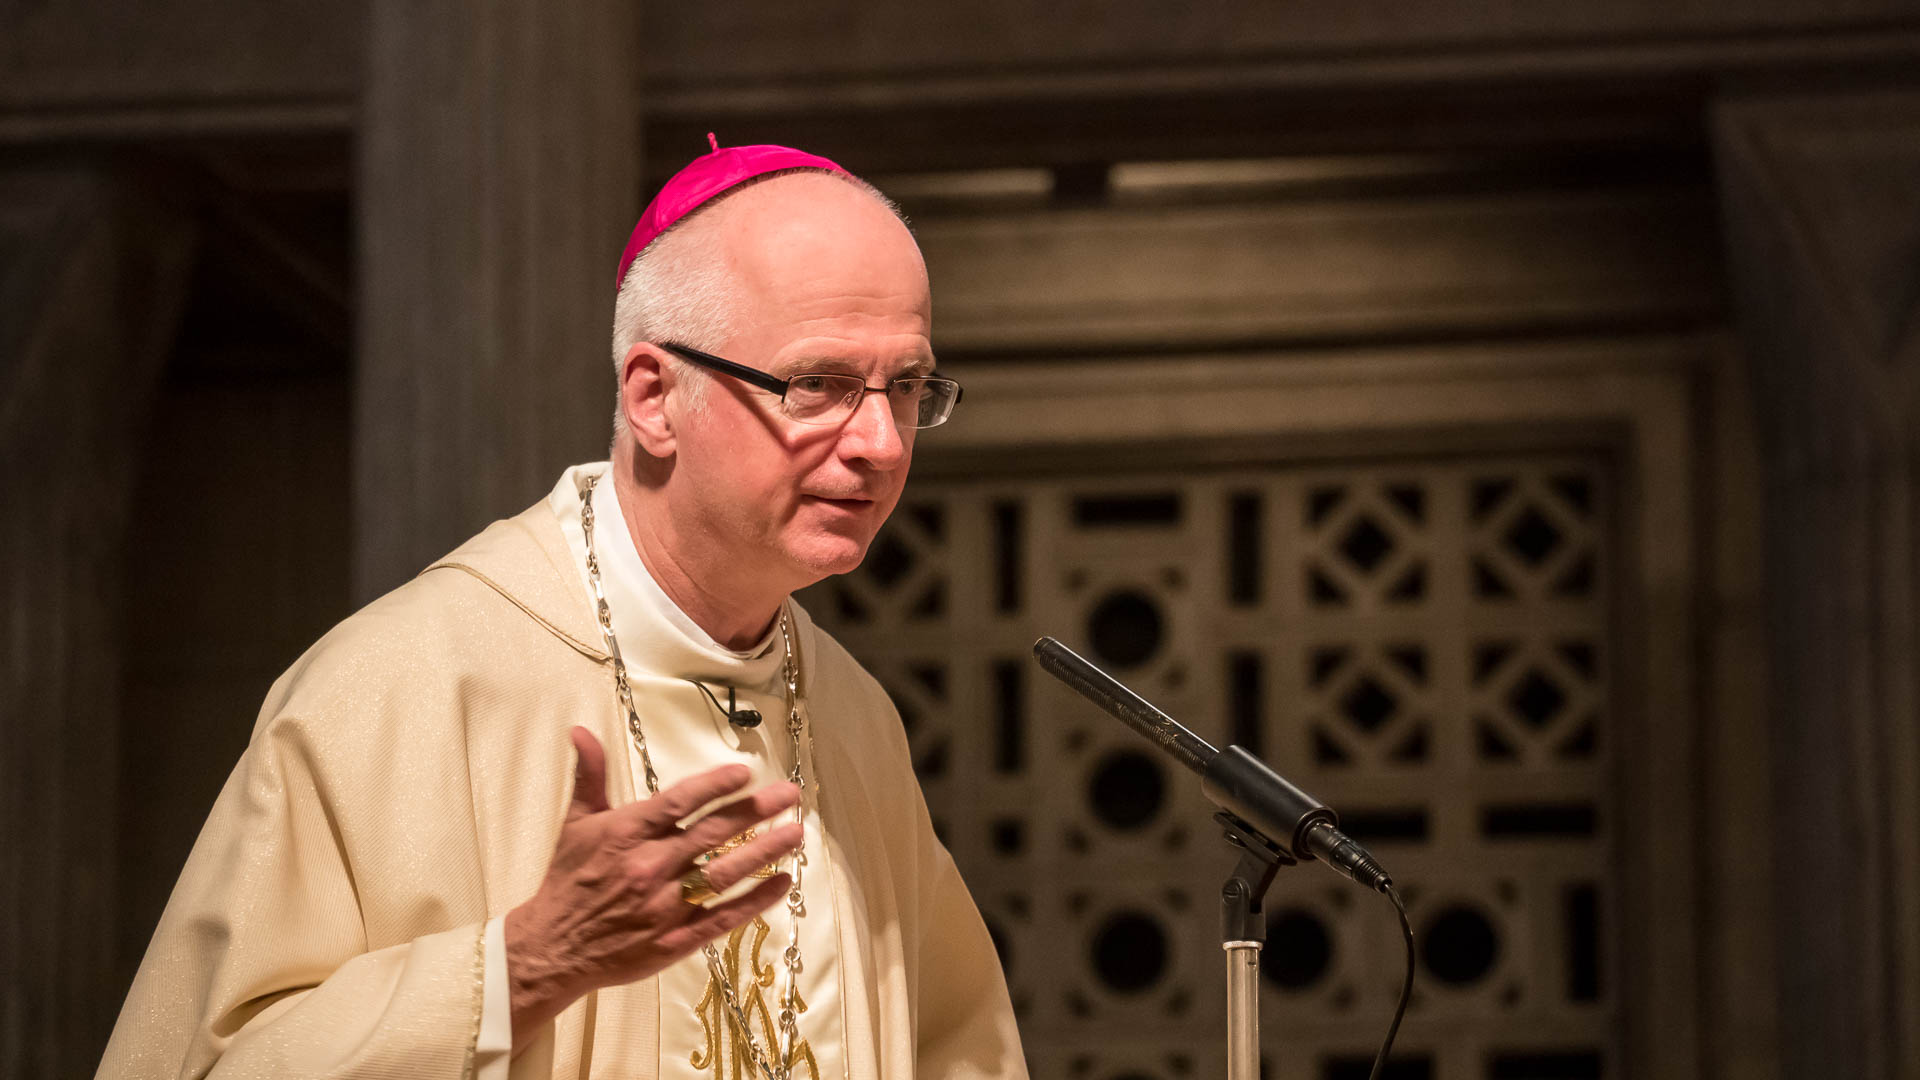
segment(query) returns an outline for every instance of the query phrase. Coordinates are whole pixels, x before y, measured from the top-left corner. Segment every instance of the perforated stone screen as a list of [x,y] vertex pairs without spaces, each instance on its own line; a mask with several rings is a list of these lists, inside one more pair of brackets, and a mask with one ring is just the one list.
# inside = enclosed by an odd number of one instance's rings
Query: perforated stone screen
[[[1028,659],[1039,634],[1057,636],[1216,744],[1242,743],[1336,808],[1402,883],[1423,955],[1393,1077],[1447,1080],[1598,1077],[1618,1075],[1609,672],[1610,465],[1604,456],[1540,455],[1021,480],[918,480],[859,571],[808,590],[807,608],[877,675],[898,703],[931,810],[1000,945],[1035,1076],[1076,1080],[1213,1077],[1224,1068],[1217,890],[1231,864],[1194,777],[1174,773],[1144,742],[1055,683]],[[1261,1015],[1268,1076],[1312,1080],[1364,1077],[1396,993],[1402,962],[1390,905],[1315,866],[1283,870],[1271,896]]]

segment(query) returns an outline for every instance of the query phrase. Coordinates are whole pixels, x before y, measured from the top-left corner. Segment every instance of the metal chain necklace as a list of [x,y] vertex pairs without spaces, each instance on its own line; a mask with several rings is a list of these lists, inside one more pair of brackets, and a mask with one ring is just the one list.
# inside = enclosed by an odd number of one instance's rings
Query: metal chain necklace
[[[778,1066],[771,1062],[752,1031],[751,1023],[714,944],[702,946],[711,977],[720,987],[726,1009],[763,1080],[790,1080],[794,1046],[798,1043],[797,982],[802,965],[799,944],[800,921],[805,914],[802,880],[806,860],[804,836],[792,859],[792,882],[785,901],[790,921],[790,940],[783,954],[783,975],[778,1022]],[[641,763],[649,796],[659,795],[659,784],[613,628],[593,542],[594,514],[591,497],[599,479],[589,478],[580,491],[587,568],[599,625],[613,665],[619,704],[626,716],[627,726]],[[788,780],[802,787],[802,799],[794,808],[794,822],[804,826],[805,782],[802,767],[802,745],[805,734],[790,616],[784,604],[777,619],[784,652],[784,676],[792,757]]]

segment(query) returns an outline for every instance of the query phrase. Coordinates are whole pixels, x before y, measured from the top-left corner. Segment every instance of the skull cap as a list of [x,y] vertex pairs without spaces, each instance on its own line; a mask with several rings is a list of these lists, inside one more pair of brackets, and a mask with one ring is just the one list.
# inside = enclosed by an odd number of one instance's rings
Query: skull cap
[[773,145],[754,145],[720,148],[714,136],[709,132],[710,152],[695,159],[666,182],[642,213],[623,252],[616,280],[616,291],[622,285],[635,258],[651,242],[691,212],[723,192],[754,177],[782,170],[808,167],[849,176],[846,170],[831,160],[788,147]]

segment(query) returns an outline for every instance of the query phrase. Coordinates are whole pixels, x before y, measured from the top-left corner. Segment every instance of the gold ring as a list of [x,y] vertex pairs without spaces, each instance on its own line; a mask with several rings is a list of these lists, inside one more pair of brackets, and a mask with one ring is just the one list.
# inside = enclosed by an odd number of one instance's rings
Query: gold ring
[[680,893],[682,902],[694,906],[702,906],[719,895],[718,891],[714,889],[704,867],[697,865],[680,879]]

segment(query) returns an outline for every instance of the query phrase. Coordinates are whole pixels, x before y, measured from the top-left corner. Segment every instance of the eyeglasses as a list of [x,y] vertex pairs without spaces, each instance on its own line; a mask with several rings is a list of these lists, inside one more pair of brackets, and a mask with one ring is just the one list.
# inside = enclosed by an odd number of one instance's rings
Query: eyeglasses
[[701,367],[739,379],[759,389],[779,396],[781,413],[796,422],[811,425],[835,425],[851,416],[868,393],[884,393],[895,422],[902,428],[933,428],[947,421],[963,393],[956,380],[934,376],[898,377],[883,387],[868,387],[861,376],[836,373],[800,373],[787,380],[678,343],[661,342],[657,345]]

